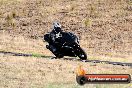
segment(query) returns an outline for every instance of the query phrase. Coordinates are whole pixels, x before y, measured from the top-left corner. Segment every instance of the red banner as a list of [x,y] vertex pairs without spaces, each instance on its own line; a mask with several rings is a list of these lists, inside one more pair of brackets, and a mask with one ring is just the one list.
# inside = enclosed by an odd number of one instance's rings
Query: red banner
[[76,79],[78,84],[82,85],[86,83],[130,83],[131,82],[131,78],[129,74],[87,74],[83,75],[77,75]]

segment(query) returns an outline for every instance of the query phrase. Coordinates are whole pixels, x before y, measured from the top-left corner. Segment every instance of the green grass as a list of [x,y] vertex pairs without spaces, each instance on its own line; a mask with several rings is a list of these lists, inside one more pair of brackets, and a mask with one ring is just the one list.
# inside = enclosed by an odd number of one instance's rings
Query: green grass
[[41,57],[46,58],[50,58],[52,56],[47,56],[40,54],[36,53],[32,53],[33,58],[34,57],[36,57],[40,58]]
[[84,23],[86,27],[88,27],[92,25],[92,23],[91,19],[88,19],[84,20]]
[[35,53],[33,53],[32,56],[35,57],[42,57],[42,55]]

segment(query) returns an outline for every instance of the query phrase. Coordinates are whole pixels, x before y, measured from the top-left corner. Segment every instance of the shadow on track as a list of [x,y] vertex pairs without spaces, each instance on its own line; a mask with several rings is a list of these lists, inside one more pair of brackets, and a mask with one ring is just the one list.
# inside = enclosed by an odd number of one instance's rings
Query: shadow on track
[[35,54],[28,54],[22,53],[12,52],[0,51],[0,54],[10,55],[14,56],[18,56],[31,57],[38,57],[47,58],[51,58],[52,56],[39,55]]
[[[86,62],[99,63],[108,64],[117,65],[124,66],[128,66],[132,67],[132,63],[128,63],[120,62],[115,62],[107,61],[95,60],[86,60],[81,62]],[[76,59],[72,58],[64,58],[64,60],[73,60],[74,59],[74,60]],[[81,61],[80,59],[77,59],[75,60]]]

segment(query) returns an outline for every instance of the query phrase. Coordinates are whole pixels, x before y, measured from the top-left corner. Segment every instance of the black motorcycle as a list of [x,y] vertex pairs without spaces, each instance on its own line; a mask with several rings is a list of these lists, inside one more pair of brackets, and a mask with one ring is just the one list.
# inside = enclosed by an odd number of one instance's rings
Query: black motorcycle
[[[58,39],[60,41],[58,42],[54,42],[54,46],[58,49],[57,50],[56,52],[52,52],[52,47],[51,49],[47,48],[58,58],[63,58],[65,56],[77,57],[77,56],[82,60],[86,60],[87,58],[87,56],[84,50],[80,47],[78,38],[77,37],[77,36],[70,32],[63,32],[62,35],[63,36]],[[44,40],[49,43],[49,45],[46,45],[46,47],[50,46],[50,44],[50,43],[52,40],[50,38],[50,34],[48,33],[44,35]]]

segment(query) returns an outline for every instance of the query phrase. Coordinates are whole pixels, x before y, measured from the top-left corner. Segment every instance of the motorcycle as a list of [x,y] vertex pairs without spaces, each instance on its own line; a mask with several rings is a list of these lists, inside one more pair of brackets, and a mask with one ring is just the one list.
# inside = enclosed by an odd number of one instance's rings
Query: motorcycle
[[57,42],[54,42],[54,46],[57,48],[56,52],[53,52],[52,48],[49,49],[48,47],[53,44],[50,44],[50,42],[51,41],[52,41],[50,37],[50,33],[45,34],[44,36],[44,40],[49,43],[49,44],[50,45],[46,45],[47,49],[48,49],[58,58],[63,58],[64,56],[77,57],[78,57],[82,60],[86,60],[87,59],[87,55],[84,50],[80,47],[79,42],[79,38],[78,40],[77,36],[70,32],[63,32],[62,35],[63,36],[59,38],[59,42],[55,43]]

